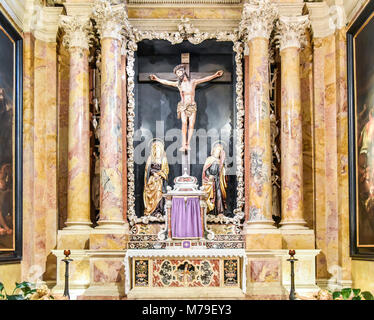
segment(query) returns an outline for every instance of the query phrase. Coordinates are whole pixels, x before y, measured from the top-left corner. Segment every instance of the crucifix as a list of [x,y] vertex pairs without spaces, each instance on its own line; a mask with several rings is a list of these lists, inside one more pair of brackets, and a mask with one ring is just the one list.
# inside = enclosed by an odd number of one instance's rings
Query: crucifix
[[148,80],[156,81],[164,85],[178,88],[181,99],[177,107],[177,113],[182,122],[182,145],[179,149],[182,153],[182,172],[186,172],[190,175],[190,163],[189,158],[190,152],[190,142],[193,135],[194,127],[196,119],[197,107],[195,100],[195,92],[197,85],[214,80],[217,82],[231,82],[231,74],[226,72],[224,77],[224,72],[220,70],[213,74],[209,73],[198,73],[190,72],[190,53],[182,53],[181,58],[181,64],[175,67],[173,74],[169,73],[159,73],[158,76],[154,74],[139,74],[139,81],[144,82]]

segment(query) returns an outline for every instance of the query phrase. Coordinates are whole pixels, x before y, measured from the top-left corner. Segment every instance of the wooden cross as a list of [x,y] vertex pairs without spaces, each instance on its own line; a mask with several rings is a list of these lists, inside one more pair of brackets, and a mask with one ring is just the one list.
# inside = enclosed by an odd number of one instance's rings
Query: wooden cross
[[[183,64],[185,68],[185,71],[190,80],[206,78],[204,82],[208,81],[207,79],[211,79],[209,82],[231,83],[231,73],[224,72],[222,76],[217,77],[213,77],[216,72],[204,73],[191,72],[190,67],[190,53],[181,53],[181,64]],[[166,85],[175,87],[175,83],[179,80],[174,72],[172,73],[159,73],[155,75],[160,79],[156,80]],[[182,160],[182,174],[186,173],[190,176],[190,153],[189,149],[182,150],[179,151],[185,151],[181,153]],[[139,82],[151,82],[151,74],[147,73],[139,73]],[[182,133],[184,140],[183,148],[187,145],[186,143],[187,139],[187,126],[185,122],[184,124],[185,132],[182,127]],[[194,128],[192,124],[192,129],[188,127],[188,132]],[[170,84],[171,81],[174,84]]]
[[[206,77],[210,75],[216,71],[208,72],[190,72],[190,53],[181,53],[181,64],[184,64],[186,68],[185,70],[188,76],[192,79],[196,79]],[[172,72],[170,73],[139,73],[139,82],[143,83],[150,82],[154,82],[150,78],[150,74],[154,74],[160,78],[171,81],[178,81],[177,76]],[[211,82],[222,83],[231,83],[231,73],[225,71],[223,75],[220,77],[212,80]]]

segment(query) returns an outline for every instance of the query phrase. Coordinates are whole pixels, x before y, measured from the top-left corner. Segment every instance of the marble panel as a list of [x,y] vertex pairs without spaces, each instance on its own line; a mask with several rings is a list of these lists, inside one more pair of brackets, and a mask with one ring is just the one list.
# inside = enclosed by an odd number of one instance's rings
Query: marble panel
[[109,259],[95,259],[91,261],[92,267],[91,265],[92,271],[92,278],[93,283],[101,283],[105,284],[112,283],[124,283],[124,270],[123,261],[118,259],[119,260]]
[[102,234],[96,233],[92,233],[90,236],[90,249],[95,250],[103,249],[108,250],[122,250],[127,248],[128,238],[129,240],[129,236],[130,235],[121,233],[117,234],[112,233]]
[[257,260],[252,260],[249,262],[250,274],[250,282],[279,282],[281,278],[280,261],[277,259],[261,259]]

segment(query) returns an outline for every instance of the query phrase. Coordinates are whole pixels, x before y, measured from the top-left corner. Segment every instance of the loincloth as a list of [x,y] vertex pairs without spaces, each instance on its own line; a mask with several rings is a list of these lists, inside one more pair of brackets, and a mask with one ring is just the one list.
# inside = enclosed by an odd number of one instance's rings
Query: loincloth
[[185,112],[186,116],[189,117],[193,115],[197,110],[197,106],[195,102],[186,104],[183,104],[183,102],[179,102],[177,107],[177,111],[178,119],[182,118],[181,117],[181,113],[184,112]]

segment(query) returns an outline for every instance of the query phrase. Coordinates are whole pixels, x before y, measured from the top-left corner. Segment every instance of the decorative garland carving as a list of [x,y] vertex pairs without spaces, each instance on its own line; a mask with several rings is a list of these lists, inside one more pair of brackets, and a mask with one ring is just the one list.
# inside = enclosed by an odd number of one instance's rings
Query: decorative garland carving
[[134,66],[135,66],[134,53],[137,49],[137,42],[144,40],[151,40],[155,39],[166,40],[173,44],[177,44],[187,40],[193,44],[198,44],[208,39],[215,39],[218,41],[229,41],[233,42],[233,49],[235,53],[236,69],[237,78],[236,87],[237,126],[236,130],[237,136],[236,148],[237,180],[237,207],[234,211],[235,216],[233,218],[223,217],[218,217],[211,215],[207,215],[207,222],[222,223],[232,223],[236,225],[238,232],[240,229],[240,222],[244,217],[244,152],[244,112],[243,89],[243,71],[242,60],[244,47],[243,43],[240,39],[238,29],[231,32],[218,32],[214,33],[202,32],[193,26],[189,19],[182,18],[181,23],[178,27],[178,32],[167,32],[139,31],[135,29],[126,37],[127,45],[127,61],[128,89],[127,96],[128,100],[127,117],[128,125],[127,125],[128,179],[128,218],[131,226],[137,223],[148,223],[153,221],[164,222],[164,217],[160,218],[149,216],[145,216],[138,218],[135,213],[135,199],[134,195],[135,189],[134,160],[134,149],[133,144],[135,111],[135,104],[134,91],[135,83],[134,79],[135,75]]
[[127,187],[128,191],[128,211],[127,215],[131,226],[138,222],[135,212],[135,185],[134,162],[134,148],[133,144],[134,130],[135,108],[135,98],[134,96],[135,80],[134,81],[135,73],[134,69],[135,61],[134,54],[135,50],[128,48],[127,53],[127,64],[126,68],[127,74],[127,137],[127,163],[128,185]]

